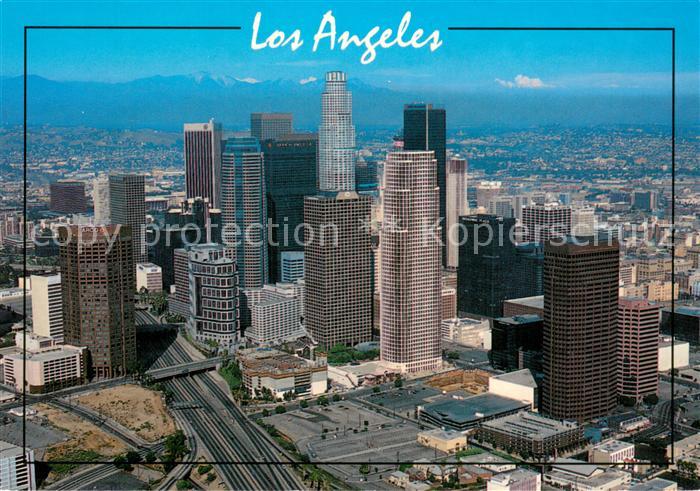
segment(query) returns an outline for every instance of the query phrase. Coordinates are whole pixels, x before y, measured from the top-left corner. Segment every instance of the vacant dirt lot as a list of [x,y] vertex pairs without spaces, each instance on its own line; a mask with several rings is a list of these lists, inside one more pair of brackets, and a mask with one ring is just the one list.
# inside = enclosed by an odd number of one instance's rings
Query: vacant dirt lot
[[112,419],[135,432],[144,439],[153,442],[176,431],[176,426],[161,397],[160,393],[135,385],[124,385],[88,394],[77,398],[80,404],[87,406]]
[[38,411],[38,415],[47,418],[51,424],[71,437],[68,441],[56,444],[48,449],[47,454],[51,454],[55,458],[71,450],[76,449],[87,451],[93,451],[108,457],[115,456],[127,450],[126,445],[118,439],[103,431],[93,424],[77,416],[59,409],[43,404],[37,404],[34,408]]

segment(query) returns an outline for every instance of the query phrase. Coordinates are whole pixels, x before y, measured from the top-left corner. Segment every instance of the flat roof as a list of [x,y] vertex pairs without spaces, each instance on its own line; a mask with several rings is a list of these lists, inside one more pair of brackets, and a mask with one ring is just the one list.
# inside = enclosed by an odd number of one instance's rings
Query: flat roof
[[513,316],[509,317],[502,317],[495,319],[502,323],[510,324],[515,325],[528,324],[542,321],[542,319],[539,315],[533,314],[522,314]]
[[478,421],[484,418],[492,417],[505,412],[514,411],[530,405],[520,401],[488,393],[485,393],[462,399],[455,399],[449,394],[442,397],[430,404],[424,406],[423,410],[431,415],[440,419],[448,419],[457,423],[462,424]]
[[510,299],[504,300],[504,302],[513,303],[522,305],[532,307],[543,309],[544,307],[544,295],[537,296],[525,297],[520,298]]
[[578,424],[571,422],[566,422],[546,417],[536,413],[526,412],[521,412],[486,422],[481,426],[515,435],[535,440],[541,440],[577,428]]
[[490,378],[494,379],[501,380],[516,384],[533,388],[536,388],[537,386],[531,371],[528,369],[523,369],[515,371],[506,373],[499,375],[495,375]]
[[603,452],[610,453],[616,452],[630,447],[634,447],[633,443],[626,442],[618,440],[609,440],[595,446],[594,450]]
[[589,477],[593,475],[599,468],[599,465],[591,464],[586,465],[586,462],[580,460],[568,458],[557,458],[552,465],[553,469],[563,471],[568,474],[572,474]]

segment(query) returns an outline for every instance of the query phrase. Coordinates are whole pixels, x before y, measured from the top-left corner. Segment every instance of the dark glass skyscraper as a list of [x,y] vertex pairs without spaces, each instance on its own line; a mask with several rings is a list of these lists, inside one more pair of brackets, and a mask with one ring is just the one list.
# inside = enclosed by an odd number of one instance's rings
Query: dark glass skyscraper
[[539,295],[542,293],[542,247],[529,243],[516,245],[512,238],[511,232],[515,224],[515,219],[499,217],[492,215],[471,215],[461,218],[461,224],[465,228],[467,236],[459,248],[458,287],[458,311],[492,317],[501,317],[503,300]]
[[[414,103],[404,105],[404,111],[403,150],[407,151],[416,150],[430,150],[434,151],[437,164],[437,183],[440,200],[439,215],[441,220],[443,244],[445,243],[446,231],[445,221],[446,215],[446,113],[444,108],[435,108],[432,104]],[[442,249],[442,264],[446,264],[446,247]]]
[[489,353],[489,359],[494,368],[509,371],[525,368],[541,372],[543,324],[542,318],[537,315],[530,314],[510,317],[497,318],[493,320],[491,333],[492,339],[492,347]]
[[262,142],[269,139],[273,139],[287,134],[292,133],[292,113],[251,113],[251,136]]
[[263,157],[259,141],[253,137],[228,138],[222,155],[221,176],[221,206],[223,226],[222,237],[224,244],[228,247],[235,248],[237,265],[240,276],[240,283],[243,288],[261,288],[268,280],[267,233],[267,217]]
[[170,209],[164,214],[162,222],[149,226],[149,243],[153,244],[150,250],[150,260],[162,268],[163,289],[167,291],[175,283],[174,270],[174,250],[188,246],[205,243],[221,243],[221,211],[208,207],[208,201],[201,198],[192,198],[182,202],[180,207]]
[[[262,149],[264,154],[268,223],[271,236],[268,250],[270,277],[272,283],[281,281],[280,261],[282,251],[303,251],[304,234],[301,225],[304,220],[304,196],[315,195],[317,188],[317,136],[313,134],[289,134],[276,139],[263,142]],[[294,235],[298,227],[299,231]]]
[[617,404],[617,386],[616,353],[618,321],[619,247],[617,239],[595,244],[589,236],[588,244],[576,243],[570,238],[562,246],[556,239],[546,244],[543,275],[544,298],[543,363],[544,373],[542,411],[556,418],[586,421],[610,414]]
[[85,183],[81,181],[65,180],[59,180],[50,184],[50,204],[49,209],[54,212],[71,214],[74,213],[85,213],[87,210],[87,203],[85,191]]
[[145,179],[144,175],[134,174],[109,174],[110,219],[113,224],[128,225],[133,233],[133,257],[135,263],[142,263],[147,261],[147,252],[145,243],[146,229]]

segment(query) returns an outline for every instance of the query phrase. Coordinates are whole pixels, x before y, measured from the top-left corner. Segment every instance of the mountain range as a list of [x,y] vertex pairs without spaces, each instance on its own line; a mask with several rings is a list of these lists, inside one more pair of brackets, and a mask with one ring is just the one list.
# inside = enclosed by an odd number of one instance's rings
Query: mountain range
[[[28,76],[27,116],[29,125],[41,124],[117,128],[149,128],[178,131],[184,122],[205,121],[212,117],[231,129],[248,128],[250,112],[278,111],[294,113],[295,127],[305,129],[317,128],[320,114],[320,95],[323,89],[323,82],[312,77],[299,81],[281,79],[267,81],[199,73],[191,75],[155,76],[117,83],[78,81],[55,81],[36,75]],[[420,101],[442,104],[447,110],[449,127],[489,126],[518,127],[553,124],[570,125],[619,124],[670,124],[670,97],[664,94],[605,91],[582,93],[557,90],[496,90],[483,92],[459,91],[442,92],[438,90],[422,93],[402,91],[370,85],[352,77],[347,84],[353,93],[354,120],[359,127],[401,126],[403,103]],[[23,81],[21,77],[0,77],[0,114],[3,124],[22,123]],[[680,124],[697,122],[698,96],[679,96],[677,117]]]

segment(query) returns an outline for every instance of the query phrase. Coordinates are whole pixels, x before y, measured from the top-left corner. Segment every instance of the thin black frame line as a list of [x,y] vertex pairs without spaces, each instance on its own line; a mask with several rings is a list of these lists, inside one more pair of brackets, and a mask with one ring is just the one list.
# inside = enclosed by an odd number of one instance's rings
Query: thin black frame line
[[[157,460],[151,463],[147,463],[143,460],[131,465],[160,465],[165,464],[180,465],[191,464],[230,465],[282,465],[289,466],[312,465],[331,465],[335,466],[346,465],[356,466],[365,464],[378,465],[440,465],[444,466],[453,465],[513,465],[520,466],[524,465],[551,466],[557,463],[553,461],[510,461],[506,460],[478,462],[474,461],[465,462],[459,461],[448,461],[444,462],[428,461],[320,461],[291,462],[273,461],[211,461],[207,460],[185,461],[174,461],[166,462]],[[86,464],[101,465],[115,465],[115,461],[74,461],[54,460],[50,461],[40,460],[28,460],[28,463],[43,464],[82,465]],[[581,466],[586,465],[611,466],[622,465],[621,463],[599,462],[564,462],[568,466]],[[650,465],[660,465],[653,462],[649,462]],[[664,462],[663,465],[670,465],[670,462]]]
[[[675,27],[448,27],[448,30],[461,31],[670,31],[672,35],[672,178],[671,188],[672,202],[671,210],[672,294],[670,326],[672,339],[675,339],[675,327],[674,323],[675,303],[673,282],[675,278],[675,112],[676,75],[675,70]],[[240,26],[55,26],[45,25],[43,26],[24,26],[24,78],[23,97],[24,101],[23,128],[23,157],[24,197],[23,210],[25,221],[27,214],[27,141],[27,30],[32,29],[65,29],[69,30],[84,29],[106,30],[113,29],[148,30],[240,30]],[[650,462],[651,465],[675,465],[675,419],[674,415],[675,401],[675,372],[671,369],[671,458],[669,462]],[[279,465],[288,466],[307,464],[306,462],[226,462],[205,462],[217,465]],[[26,453],[26,390],[23,390],[22,396],[23,406],[23,449]],[[80,465],[92,464],[99,465],[113,464],[113,462],[89,461],[49,461],[55,463],[68,463]],[[308,464],[317,465],[353,465],[372,464],[372,462],[353,463],[349,462],[320,462],[310,461]],[[27,261],[26,240],[27,232],[26,225],[23,229],[24,240],[23,255],[24,277],[27,272]],[[521,461],[513,464],[538,466],[551,465],[551,462]],[[388,463],[374,462],[378,465],[426,464],[426,462],[415,463],[396,461]],[[23,321],[24,355],[26,355],[26,314]],[[23,307],[26,313],[26,282],[24,282]],[[572,465],[596,465],[596,462],[584,462]],[[170,462],[175,465],[189,464],[193,462]],[[674,359],[674,346],[671,344],[672,364]],[[427,462],[427,464],[445,465],[448,463]],[[50,463],[47,461],[36,460],[31,462],[42,463]],[[26,356],[23,357],[23,364],[26,368]]]

